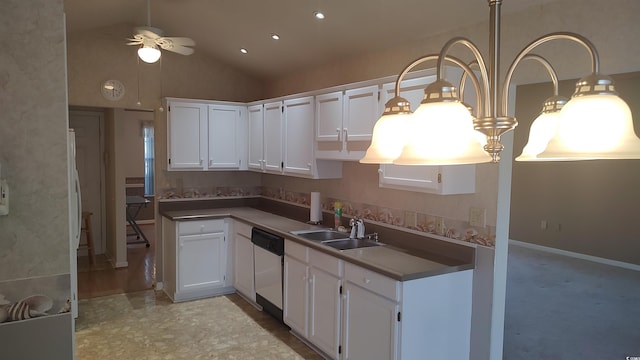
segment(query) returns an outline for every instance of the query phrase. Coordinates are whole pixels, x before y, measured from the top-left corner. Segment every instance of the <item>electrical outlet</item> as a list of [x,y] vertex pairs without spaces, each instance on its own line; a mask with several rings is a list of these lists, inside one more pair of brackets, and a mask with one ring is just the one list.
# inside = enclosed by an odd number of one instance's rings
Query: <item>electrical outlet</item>
[[482,208],[479,208],[471,207],[469,211],[469,220],[470,226],[482,227],[483,229],[486,225],[486,209]]
[[444,223],[444,218],[442,217],[435,217],[435,232],[440,235],[444,235],[445,224]]

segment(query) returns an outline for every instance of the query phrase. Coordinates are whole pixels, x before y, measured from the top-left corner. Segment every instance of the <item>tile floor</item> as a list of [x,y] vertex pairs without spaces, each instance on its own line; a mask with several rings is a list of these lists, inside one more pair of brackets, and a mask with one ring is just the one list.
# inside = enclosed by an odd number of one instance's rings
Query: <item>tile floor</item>
[[303,359],[318,360],[323,359],[303,343],[289,333],[288,329],[267,314],[259,311],[236,294],[174,304],[164,293],[148,290],[140,292],[113,295],[81,300],[79,304],[79,316],[76,322],[76,356],[77,360],[102,359],[141,360],[150,359],[240,359],[244,360],[261,359],[269,360],[292,359]]

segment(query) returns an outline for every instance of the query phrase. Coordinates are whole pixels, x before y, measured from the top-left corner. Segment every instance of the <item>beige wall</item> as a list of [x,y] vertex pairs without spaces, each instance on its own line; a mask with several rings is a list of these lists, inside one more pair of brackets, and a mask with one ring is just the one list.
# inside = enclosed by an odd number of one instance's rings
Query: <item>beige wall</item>
[[10,215],[0,217],[0,281],[69,273],[70,265],[68,176],[67,171],[67,134],[68,122],[65,86],[64,37],[63,6],[62,0],[38,0],[28,2],[14,1],[4,2],[0,14],[0,113],[0,162],[2,166],[2,177],[7,179],[10,187]]
[[[635,226],[640,216],[640,192],[637,187],[640,182],[640,164],[638,160],[623,160],[607,161],[600,160],[584,162],[549,163],[514,163],[510,235],[512,239],[640,265],[640,244]],[[542,103],[550,94],[552,87],[550,83],[524,85],[518,88],[517,115],[521,122],[514,141],[517,148],[521,149],[526,143],[530,124],[540,111]],[[615,77],[616,88],[631,107],[636,133],[640,133],[640,72]],[[561,82],[561,95],[571,96],[575,81]],[[548,229],[541,229],[540,223],[547,220]]]

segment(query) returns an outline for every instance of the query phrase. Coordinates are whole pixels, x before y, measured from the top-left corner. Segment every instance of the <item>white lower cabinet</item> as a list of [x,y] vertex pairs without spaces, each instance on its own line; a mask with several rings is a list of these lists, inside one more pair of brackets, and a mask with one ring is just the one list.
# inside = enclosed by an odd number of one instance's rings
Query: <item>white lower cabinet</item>
[[435,359],[469,359],[470,344],[472,296],[472,270],[467,270],[401,282],[349,263],[345,263],[344,280],[344,297],[343,336],[342,340],[344,359],[356,360],[365,359],[391,359],[412,360]]
[[344,312],[342,326],[344,330],[342,340],[344,348],[343,359],[397,359],[398,328],[400,292],[400,282],[386,277],[360,267],[347,263],[345,267],[344,288],[343,292]]
[[308,341],[327,356],[333,359],[338,359],[340,355],[341,304],[340,295],[342,268],[342,261],[338,259],[285,239],[284,302],[284,322],[291,327],[294,332]]
[[237,292],[254,302],[256,301],[256,297],[254,275],[254,253],[253,244],[251,241],[251,225],[238,221],[234,221],[234,253],[233,257],[234,281],[234,286]]
[[226,224],[224,220],[171,221],[163,217],[163,254],[164,266],[163,287],[168,296],[175,302],[196,299],[226,293],[234,291],[227,282],[227,259]]
[[369,360],[469,359],[471,326],[472,270],[468,270],[404,281],[399,281],[334,257],[289,240],[285,240],[284,277],[284,322],[297,334],[330,359]]

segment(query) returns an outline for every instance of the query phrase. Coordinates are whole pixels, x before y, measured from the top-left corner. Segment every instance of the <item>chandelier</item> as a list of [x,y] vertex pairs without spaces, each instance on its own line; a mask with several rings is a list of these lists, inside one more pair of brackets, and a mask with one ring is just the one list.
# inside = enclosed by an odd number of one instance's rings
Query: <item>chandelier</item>
[[[546,100],[541,113],[531,125],[528,142],[517,161],[563,161],[605,159],[640,159],[640,139],[635,135],[630,108],[617,94],[612,78],[599,73],[600,66],[598,54],[593,44],[583,36],[569,32],[558,32],[545,35],[531,42],[516,56],[507,71],[504,80],[500,83],[500,21],[502,0],[489,0],[490,14],[490,46],[488,67],[477,46],[466,38],[454,37],[446,43],[439,54],[426,55],[408,64],[398,76],[395,86],[395,97],[386,103],[384,112],[375,124],[371,144],[360,163],[390,163],[402,165],[445,165],[499,162],[504,146],[501,142],[501,136],[517,127],[517,119],[508,115],[508,91],[514,71],[525,59],[543,64],[553,83],[553,95]],[[531,52],[539,46],[554,40],[568,40],[576,42],[586,48],[591,58],[591,73],[577,82],[575,91],[570,99],[558,95],[558,79],[555,70],[546,59]],[[427,86],[423,100],[415,112],[410,111],[410,102],[400,96],[402,80],[417,64],[437,60],[436,81]],[[459,67],[464,71],[459,86],[461,94],[467,80],[471,82],[476,94],[476,109],[463,103],[458,95],[458,88],[443,78],[445,63]],[[473,61],[467,63],[447,53],[455,45],[463,45],[474,55]]]

